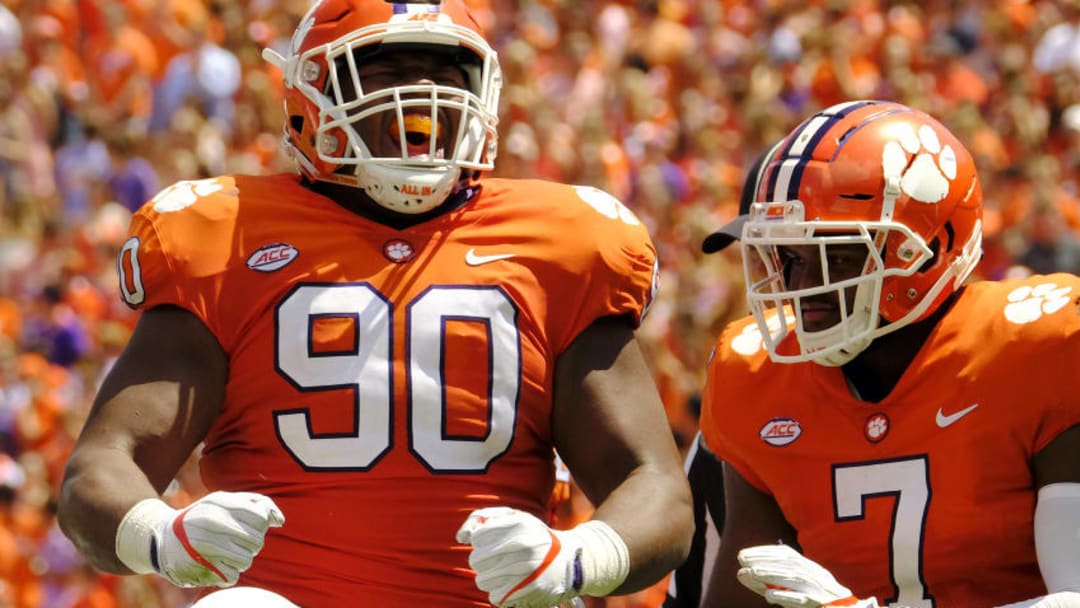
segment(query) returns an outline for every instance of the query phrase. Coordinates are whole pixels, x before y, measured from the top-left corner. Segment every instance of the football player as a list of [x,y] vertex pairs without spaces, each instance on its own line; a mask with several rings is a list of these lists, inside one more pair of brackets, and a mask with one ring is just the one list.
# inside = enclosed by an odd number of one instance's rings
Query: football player
[[[96,567],[115,573],[158,573],[178,586],[255,587],[299,606],[550,606],[580,597],[627,593],[652,585],[685,557],[692,529],[689,490],[663,409],[634,334],[658,287],[655,251],[644,226],[622,203],[601,190],[536,181],[477,178],[493,167],[501,74],[497,57],[461,1],[324,0],[315,2],[298,26],[286,54],[264,53],[285,75],[285,145],[299,164],[299,175],[230,176],[173,184],[137,212],[118,261],[122,295],[142,316],[128,346],[103,384],[66,470],[60,506],[61,526]],[[555,448],[597,509],[593,519],[567,531],[554,531],[542,520],[554,481]],[[159,499],[180,464],[201,444],[201,474],[210,494],[179,510]]]
[[709,361],[701,424],[707,454],[722,462],[726,511],[719,552],[703,605],[714,607],[765,605],[762,598],[782,606],[884,605],[913,607],[1080,606],[1080,390],[1075,369],[1080,356],[1080,279],[1065,273],[1003,281],[966,282],[981,255],[982,192],[971,155],[950,131],[925,113],[891,102],[857,101],[831,107],[812,116],[790,133],[765,163],[755,201],[739,233],[751,316],[724,329]]

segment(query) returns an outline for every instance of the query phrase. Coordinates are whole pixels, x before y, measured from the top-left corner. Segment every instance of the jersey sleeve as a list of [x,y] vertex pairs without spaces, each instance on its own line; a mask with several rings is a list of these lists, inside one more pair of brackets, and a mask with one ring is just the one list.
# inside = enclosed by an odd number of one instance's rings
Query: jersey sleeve
[[[1039,368],[1043,369],[1042,384],[1052,388],[1056,394],[1043,401],[1047,404],[1042,410],[1031,447],[1034,453],[1039,452],[1063,432],[1080,423],[1080,379],[1075,370],[1076,363],[1080,358],[1080,311],[1075,306],[1080,293],[1080,278],[1070,274],[1060,273],[1043,277],[1012,292],[1009,299],[1013,319],[1036,319],[1020,326],[1036,337],[1029,356],[1023,363],[1036,366],[1030,373],[1021,372],[1017,377],[1038,378]],[[1037,317],[1027,311],[1035,309],[1035,304],[1039,305]],[[1026,300],[1019,300],[1017,293],[1027,294]]]
[[228,256],[228,250],[233,224],[228,220],[232,215],[229,197],[224,195],[229,184],[227,178],[191,182],[179,182],[164,190],[139,210],[132,218],[128,238],[119,252],[117,265],[121,296],[129,306],[138,310],[146,310],[163,305],[177,306],[195,314],[215,333],[215,309]]
[[741,445],[729,438],[726,432],[734,426],[738,412],[734,409],[751,402],[751,397],[743,393],[737,380],[739,371],[745,363],[742,356],[734,352],[731,347],[732,341],[745,339],[756,327],[751,319],[745,319],[728,325],[715,344],[708,361],[705,387],[703,391],[699,426],[704,446],[718,459],[734,469],[749,483],[763,492],[770,494],[765,484],[746,463]]
[[633,213],[612,195],[592,187],[574,186],[566,206],[576,211],[577,215],[561,239],[565,275],[561,280],[564,289],[558,295],[560,301],[554,303],[562,313],[557,315],[561,331],[555,331],[557,349],[561,352],[586,328],[597,319],[607,316],[627,315],[636,326],[640,324],[659,288],[657,255],[647,229]]

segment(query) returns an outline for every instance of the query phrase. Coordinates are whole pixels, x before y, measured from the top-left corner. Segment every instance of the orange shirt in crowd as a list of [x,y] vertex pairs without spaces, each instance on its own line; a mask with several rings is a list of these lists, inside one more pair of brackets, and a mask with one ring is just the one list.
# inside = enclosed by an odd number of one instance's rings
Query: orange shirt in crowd
[[159,71],[156,50],[148,36],[131,25],[123,25],[114,33],[107,32],[87,40],[84,49],[84,57],[88,58],[88,68],[93,72],[96,96],[96,102],[106,107],[118,116],[147,117],[152,109],[153,94],[150,86],[153,75]]

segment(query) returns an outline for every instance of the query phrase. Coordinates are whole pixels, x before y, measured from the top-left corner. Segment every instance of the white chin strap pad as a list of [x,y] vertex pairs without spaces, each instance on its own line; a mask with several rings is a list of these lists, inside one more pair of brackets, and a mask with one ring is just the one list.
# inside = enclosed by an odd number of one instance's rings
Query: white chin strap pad
[[420,214],[431,210],[443,203],[450,195],[461,177],[461,170],[457,168],[429,168],[387,167],[368,163],[357,166],[357,176],[360,188],[378,204],[394,212],[405,214]]

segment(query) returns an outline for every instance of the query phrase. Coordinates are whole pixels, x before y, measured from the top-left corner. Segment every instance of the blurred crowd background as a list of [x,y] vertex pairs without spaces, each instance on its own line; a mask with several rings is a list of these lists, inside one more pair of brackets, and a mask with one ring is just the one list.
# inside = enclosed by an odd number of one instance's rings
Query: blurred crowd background
[[[745,166],[767,145],[819,108],[857,97],[900,101],[939,116],[969,147],[980,169],[986,201],[986,256],[978,269],[979,279],[1055,271],[1080,272],[1080,2],[1073,0],[942,1],[821,0],[469,0],[500,53],[505,79],[497,175],[541,178],[603,187],[625,201],[649,225],[660,253],[663,287],[642,332],[673,428],[684,448],[694,436],[705,358],[722,324],[745,313],[738,250],[703,257],[701,237],[735,214]],[[284,47],[308,0],[3,0],[0,9],[0,608],[179,608],[193,597],[153,577],[112,577],[91,571],[55,526],[54,505],[65,460],[104,372],[128,337],[135,318],[118,296],[113,260],[133,210],[173,181],[229,173],[291,171],[292,163],[278,151],[282,120],[280,73],[259,58],[263,46]],[[188,467],[168,495],[179,505],[202,492],[194,467]],[[597,606],[651,607],[659,604],[660,586],[650,592],[593,603]],[[588,517],[588,504],[573,492],[562,521]]]

